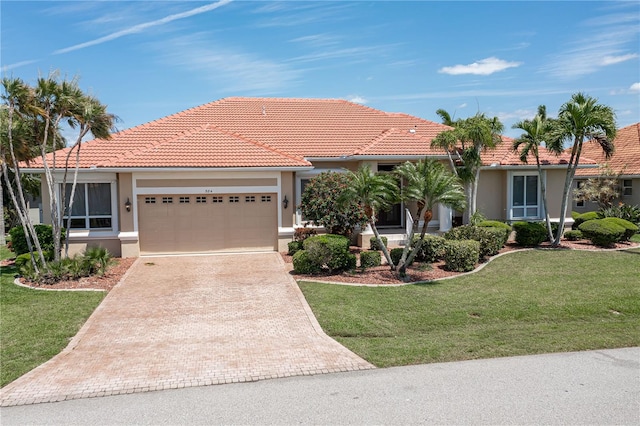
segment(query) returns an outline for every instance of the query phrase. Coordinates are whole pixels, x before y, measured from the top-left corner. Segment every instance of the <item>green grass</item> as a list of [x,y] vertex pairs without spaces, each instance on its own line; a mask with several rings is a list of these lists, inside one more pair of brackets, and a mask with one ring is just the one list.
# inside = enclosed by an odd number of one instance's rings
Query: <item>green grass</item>
[[640,249],[623,252],[596,252],[535,250],[515,253],[495,259],[479,273],[433,283],[398,287],[354,287],[301,282],[300,287],[324,330],[341,343],[370,362],[380,367],[542,353],[636,346],[640,343]]
[[[13,284],[14,275],[16,271],[14,267],[3,267],[0,276],[0,386],[3,386],[51,358],[64,348],[105,296],[104,292],[59,292],[35,290],[19,287]],[[11,252],[3,246],[0,249],[0,258],[5,259],[11,257]]]
[[632,242],[640,243],[640,233],[637,233],[631,237],[630,240]]

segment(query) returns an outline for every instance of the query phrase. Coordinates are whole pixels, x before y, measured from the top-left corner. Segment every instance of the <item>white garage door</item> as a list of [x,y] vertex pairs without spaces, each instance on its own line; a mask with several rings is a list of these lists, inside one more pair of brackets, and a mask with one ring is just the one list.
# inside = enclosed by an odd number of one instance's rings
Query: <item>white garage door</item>
[[277,221],[276,194],[251,194],[193,195],[162,194],[138,196],[138,226],[141,253],[166,253],[228,251],[274,251],[277,246]]

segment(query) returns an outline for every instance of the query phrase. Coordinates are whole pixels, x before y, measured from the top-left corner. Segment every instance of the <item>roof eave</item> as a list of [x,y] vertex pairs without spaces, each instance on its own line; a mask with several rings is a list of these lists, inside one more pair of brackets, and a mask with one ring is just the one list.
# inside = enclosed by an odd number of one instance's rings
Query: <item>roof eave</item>
[[[104,172],[120,173],[141,172],[163,172],[206,171],[232,171],[236,172],[241,171],[259,172],[266,171],[305,171],[314,169],[314,166],[274,166],[272,167],[263,166],[259,167],[104,167],[84,168],[78,169],[81,173]],[[29,173],[44,173],[44,168],[31,168],[27,169],[21,169],[22,172]]]
[[331,157],[305,157],[305,160],[312,162],[345,161],[372,160],[391,160],[395,161],[399,160],[406,161],[420,160],[426,157],[436,159],[447,159],[447,155],[417,155],[350,155]]

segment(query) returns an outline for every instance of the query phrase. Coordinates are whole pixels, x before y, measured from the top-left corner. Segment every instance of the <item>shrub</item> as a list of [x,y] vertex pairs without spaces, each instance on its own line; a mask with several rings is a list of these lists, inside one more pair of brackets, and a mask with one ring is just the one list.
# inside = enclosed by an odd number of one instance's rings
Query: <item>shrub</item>
[[317,232],[315,228],[296,228],[294,231],[294,241],[301,242],[302,242],[306,239],[312,236],[317,235]]
[[[370,238],[370,250],[382,250],[382,247],[379,247],[379,244],[377,239],[375,236]],[[381,238],[382,242],[386,248],[388,245],[388,238],[383,236]]]
[[97,246],[98,247],[91,247],[86,249],[82,258],[90,275],[95,274],[100,275],[104,275],[108,269],[114,262],[112,256],[106,248]]
[[308,252],[304,250],[300,250],[294,254],[293,259],[294,272],[301,274],[315,274],[320,272],[321,268],[318,264],[311,259]]
[[324,226],[328,233],[350,236],[356,226],[365,226],[368,219],[363,207],[354,199],[350,199],[346,202],[339,202],[346,189],[352,183],[350,178],[346,173],[324,172],[308,181],[301,198],[300,210],[303,216],[317,226]]
[[[431,263],[443,259],[444,255],[444,250],[445,238],[440,236],[426,234],[420,250],[416,255],[415,259]],[[411,247],[415,247],[420,238],[418,235],[413,239]]]
[[344,268],[346,270],[351,271],[357,268],[357,258],[355,254],[351,253],[347,253],[346,258],[346,264]]
[[[54,247],[52,225],[35,224],[34,228],[43,251],[48,251],[53,253]],[[9,232],[11,239],[13,252],[17,255],[23,254],[29,252],[25,235],[22,226],[18,226],[11,229]],[[61,241],[64,241],[65,233],[63,229],[62,233],[62,237]]]
[[445,233],[444,238],[448,240],[474,240],[480,242],[480,256],[482,257],[496,255],[506,242],[506,234],[503,229],[487,227],[481,227],[469,225],[464,225],[452,229]]
[[351,265],[352,260],[349,257],[349,239],[343,236],[330,234],[320,235],[307,238],[303,244],[304,250],[311,261],[316,263],[320,268],[324,267],[328,268],[330,272],[340,270],[348,269]]
[[505,241],[508,241],[512,231],[512,227],[508,224],[500,221],[494,220],[484,220],[486,221],[479,222],[477,226],[481,227],[485,227],[498,228],[503,229],[506,235],[506,237]]
[[623,235],[619,241],[628,241],[632,236],[638,232],[639,227],[627,220],[615,217],[608,217],[601,219],[603,222],[612,223],[622,227],[626,230]]
[[605,221],[601,219],[592,219],[581,224],[578,230],[582,231],[583,235],[590,240],[593,244],[604,247],[608,247],[623,238],[625,232],[625,228],[614,223]]
[[613,206],[603,209],[599,210],[599,216],[604,218],[611,217],[615,217],[623,219],[640,226],[640,206],[624,204],[621,204],[617,206]]
[[391,259],[394,264],[394,265],[398,265],[399,262],[402,256],[403,252],[404,249],[400,247],[395,247],[397,248],[394,248],[389,252]]
[[564,238],[570,241],[577,241],[583,239],[583,235],[581,231],[579,230],[569,230],[564,233]]
[[479,259],[480,253],[480,242],[473,240],[449,240],[445,242],[444,249],[444,257],[445,265],[448,270],[459,272],[467,272],[473,270]]
[[[26,264],[31,262],[30,257],[31,259],[31,253],[23,253],[23,254],[16,256],[15,263],[16,268],[20,268]],[[52,258],[52,253],[48,251],[44,251],[43,254],[46,261],[50,261],[54,258]],[[36,253],[35,259],[39,264],[39,259],[37,255]]]
[[583,223],[589,220],[597,219],[600,217],[599,216],[598,212],[588,212],[580,214],[575,214],[574,216],[574,212],[572,212],[572,216],[574,220],[572,227],[573,230],[579,229],[579,226]]
[[549,239],[546,226],[539,222],[515,222],[512,226],[516,233],[515,238],[516,243],[523,246],[536,246]]
[[303,249],[303,242],[301,241],[292,241],[288,243],[288,255],[292,256],[297,252]]
[[362,269],[364,269],[381,265],[381,255],[379,251],[364,251],[360,253],[360,265]]

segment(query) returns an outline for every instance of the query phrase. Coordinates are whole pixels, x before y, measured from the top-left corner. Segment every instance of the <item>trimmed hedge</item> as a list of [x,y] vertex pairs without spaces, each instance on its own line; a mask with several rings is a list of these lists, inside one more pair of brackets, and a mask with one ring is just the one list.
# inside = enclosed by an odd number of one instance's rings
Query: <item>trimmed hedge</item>
[[[52,225],[36,224],[34,228],[38,237],[42,250],[52,252],[54,251],[54,246]],[[25,235],[22,226],[16,226],[9,231],[12,244],[12,249],[16,255],[24,254],[29,252]],[[65,229],[62,230],[61,242],[64,242],[65,238]]]
[[480,253],[480,242],[473,240],[449,240],[445,242],[444,249],[444,259],[446,269],[458,272],[465,272],[472,271],[479,259]]
[[575,212],[572,212],[572,218],[574,219],[574,223],[572,225],[572,229],[575,230],[579,229],[579,226],[583,223],[590,220],[599,219],[600,217],[599,213],[597,212],[588,212],[580,214]]
[[[370,238],[370,250],[382,250],[382,247],[379,246],[377,238],[374,236]],[[388,245],[388,238],[383,236],[381,238],[382,242],[386,248]]]
[[484,220],[486,221],[479,222],[477,226],[481,227],[498,228],[503,229],[506,234],[505,243],[507,242],[511,234],[512,230],[512,226],[508,224],[500,221],[494,220]]
[[400,260],[402,256],[403,252],[404,249],[400,247],[395,247],[397,248],[394,248],[389,252],[391,259],[394,264],[394,265],[398,265],[398,263]]
[[627,220],[615,217],[607,217],[599,220],[609,223],[612,223],[622,227],[626,230],[625,231],[620,241],[628,241],[632,236],[638,232],[638,226]]
[[301,274],[315,274],[320,272],[321,266],[316,263],[312,258],[308,252],[304,250],[300,250],[293,255],[293,264],[295,272]]
[[619,225],[610,221],[605,221],[601,219],[594,219],[582,223],[579,227],[585,237],[589,239],[593,244],[604,247],[608,247],[621,240],[624,236],[626,229]]
[[303,249],[303,242],[301,241],[292,241],[288,243],[288,255],[292,256],[299,251]]
[[583,235],[581,231],[579,230],[569,230],[564,233],[564,238],[570,241],[577,241],[583,239]]
[[360,265],[362,269],[379,266],[381,265],[381,253],[378,251],[364,251],[360,253]]
[[445,232],[444,238],[448,240],[474,240],[479,242],[480,246],[480,256],[483,257],[496,255],[506,242],[507,236],[504,229],[488,227],[481,227],[469,225],[465,225],[453,228],[446,233]]
[[515,238],[516,243],[523,246],[536,246],[548,240],[548,233],[545,225],[539,222],[524,222],[515,222],[512,226],[516,233]]
[[[310,270],[318,272],[323,268],[327,268],[330,272],[356,268],[357,258],[349,252],[349,239],[343,236],[330,234],[308,237],[303,243],[303,250],[297,252],[294,256],[294,271],[301,273],[316,273],[314,272],[301,272]],[[300,268],[296,268],[295,257],[298,256],[299,260]],[[313,267],[306,264],[310,262]],[[298,255],[304,252],[304,255]]]
[[[424,261],[432,263],[443,259],[444,255],[444,250],[445,238],[440,236],[426,234],[420,250],[416,255],[415,260]],[[414,248],[421,237],[417,236],[415,236],[410,247]]]

